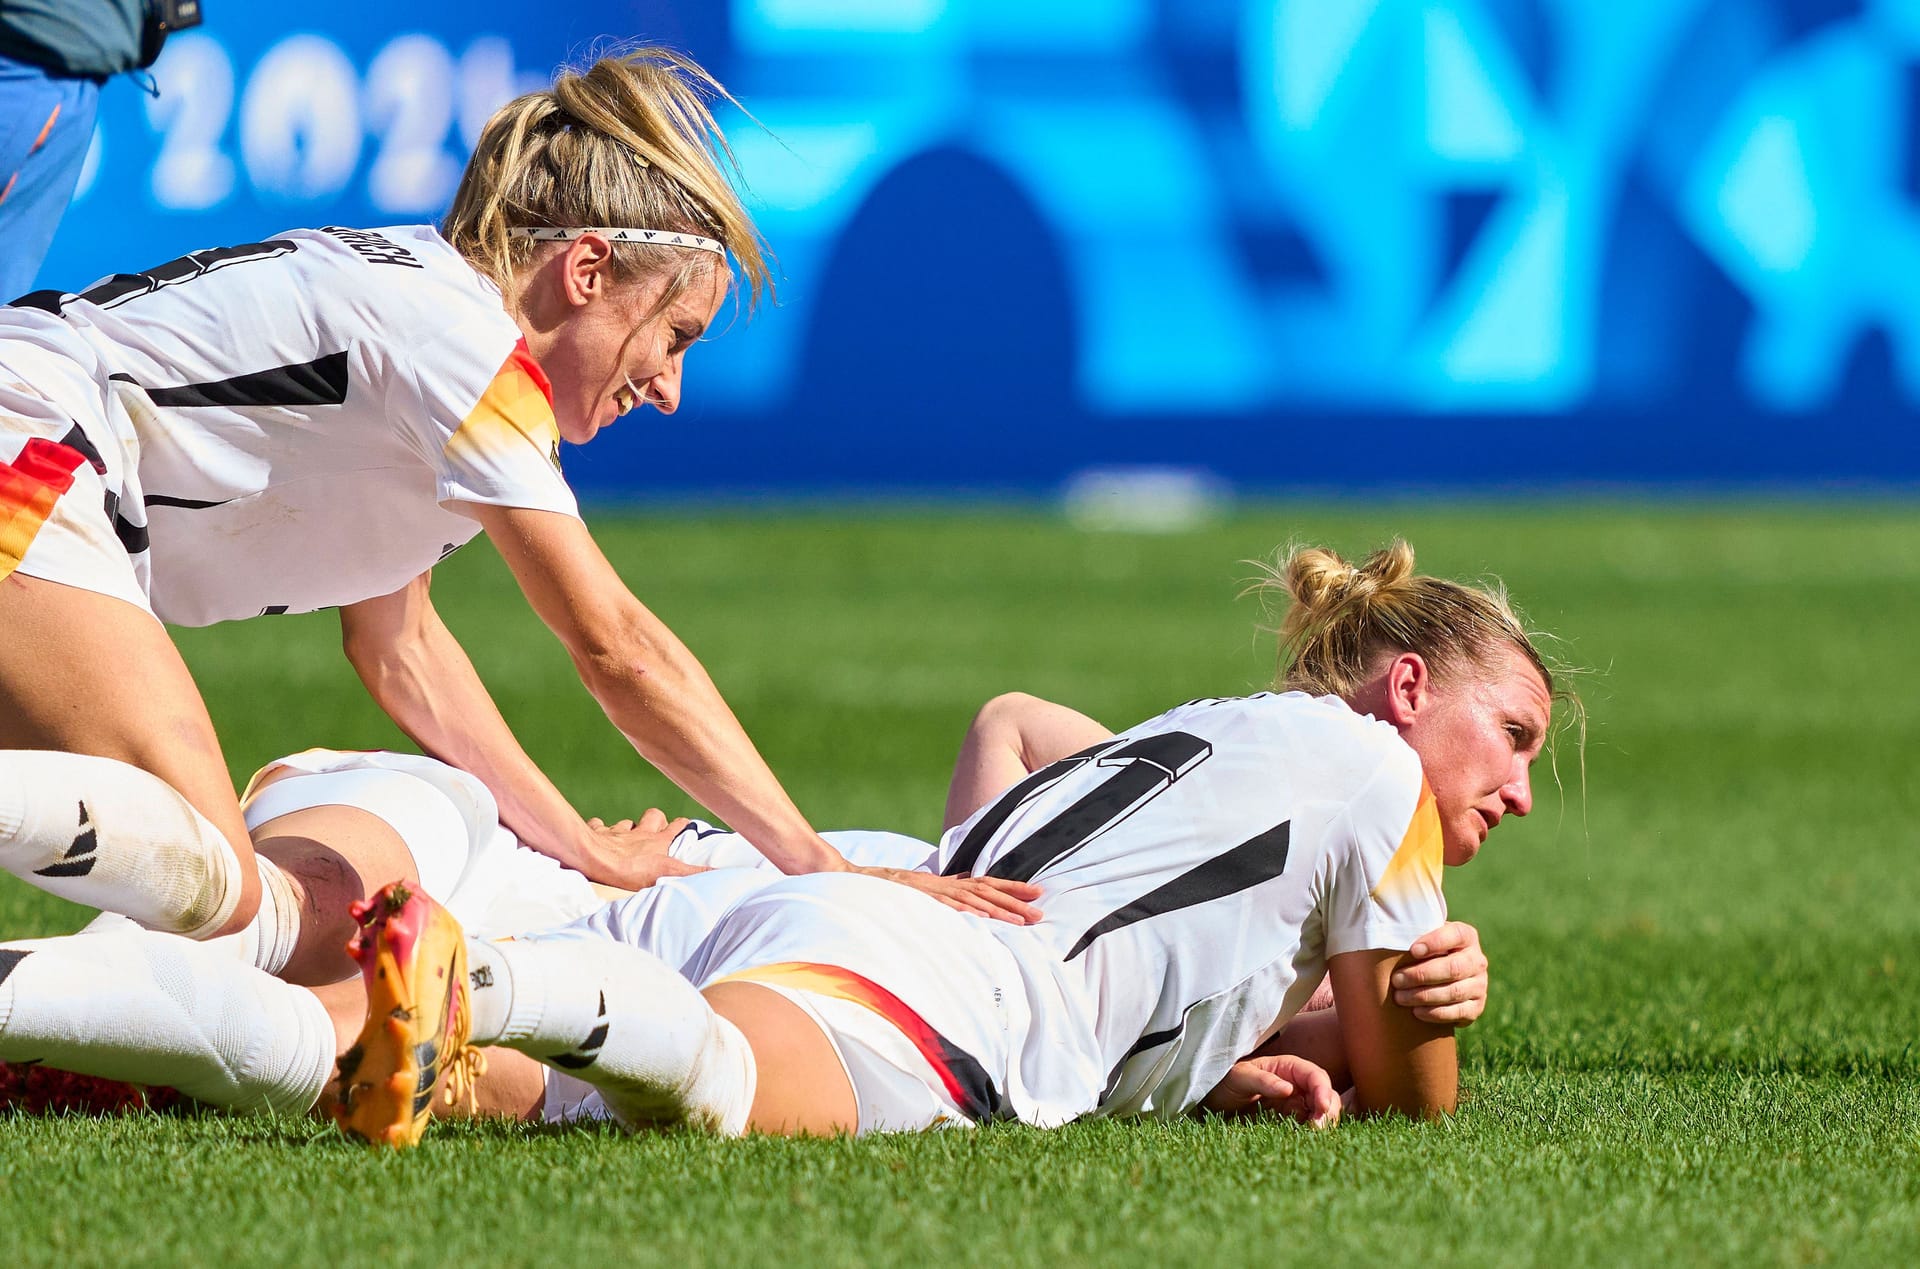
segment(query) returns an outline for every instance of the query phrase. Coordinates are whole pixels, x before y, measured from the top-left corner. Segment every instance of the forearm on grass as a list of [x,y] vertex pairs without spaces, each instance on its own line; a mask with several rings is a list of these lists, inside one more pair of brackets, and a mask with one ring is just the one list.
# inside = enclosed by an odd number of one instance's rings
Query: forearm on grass
[[1344,953],[1330,958],[1329,964],[1341,1037],[1355,1092],[1355,1110],[1363,1116],[1393,1109],[1418,1120],[1452,1113],[1456,1106],[1458,1086],[1457,1055],[1452,1027],[1419,1021],[1411,1011],[1391,1001],[1390,975],[1405,953],[1378,949]]

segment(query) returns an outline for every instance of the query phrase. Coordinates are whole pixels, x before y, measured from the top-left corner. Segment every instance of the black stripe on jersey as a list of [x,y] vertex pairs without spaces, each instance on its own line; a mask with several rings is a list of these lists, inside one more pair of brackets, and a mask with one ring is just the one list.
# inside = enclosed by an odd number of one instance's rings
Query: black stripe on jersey
[[76,422],[58,443],[80,453],[89,463],[98,474],[105,475],[106,467],[103,457],[98,449],[86,435]]
[[1122,1064],[1141,1053],[1161,1045],[1178,1037],[1184,1028],[1184,1023],[1174,1027],[1143,1035],[1132,1047],[1122,1059]]
[[[146,527],[132,522],[121,514],[121,499],[117,493],[109,491],[104,496],[104,511],[125,551],[130,555],[136,555],[148,550],[150,544]],[[96,472],[104,476],[107,468],[101,453],[76,422],[58,443],[82,455]]]
[[297,250],[297,244],[287,240],[270,241],[195,251],[142,272],[116,274],[80,293],[79,298],[103,308],[114,307],[145,295],[195,279],[208,273],[237,264],[289,254]]
[[11,301],[11,306],[33,308],[63,317],[66,303],[75,298],[104,307],[111,307],[231,265],[281,256],[297,250],[297,243],[282,239],[193,252],[143,272],[115,274],[78,294],[50,289],[35,290]]
[[108,494],[106,510],[118,539],[128,555],[137,555],[150,549],[149,533],[146,526],[134,524],[120,513],[120,501],[117,495]]
[[952,1075],[960,1093],[956,1100],[964,1114],[975,1124],[1014,1118],[1013,1113],[1001,1091],[996,1087],[983,1064],[936,1034],[948,1072]]
[[10,301],[8,306],[37,309],[58,316],[62,315],[64,301],[70,293],[54,289],[40,289],[22,295]]
[[1002,796],[969,832],[943,871],[946,876],[961,876],[969,874],[987,844],[1017,809],[1046,786],[1061,779],[1096,756],[1114,747],[1118,741],[1104,741],[1034,772]]
[[994,862],[987,870],[987,876],[1028,882],[1052,864],[1121,821],[1206,759],[1212,752],[1211,744],[1191,734],[1178,731],[1140,737],[1120,748],[1102,753],[1094,760],[1102,767],[1115,766],[1119,770]]
[[1136,1056],[1176,1039],[1181,1035],[1185,1024],[1183,1019],[1182,1023],[1168,1029],[1143,1035],[1112,1068],[1101,1097],[1102,1104],[1112,1095],[1126,1066]]
[[305,363],[281,366],[213,382],[167,387],[144,387],[144,391],[153,405],[178,408],[211,406],[250,407],[337,405],[345,402],[349,384],[348,353],[342,350]]
[[199,510],[213,508],[225,505],[234,499],[212,500],[199,500],[163,495],[146,495],[143,499],[143,504],[149,507],[157,506]]
[[1079,939],[1064,959],[1073,960],[1100,937],[1141,921],[1236,894],[1283,874],[1286,865],[1290,841],[1290,822],[1284,822],[1201,864],[1101,919]]

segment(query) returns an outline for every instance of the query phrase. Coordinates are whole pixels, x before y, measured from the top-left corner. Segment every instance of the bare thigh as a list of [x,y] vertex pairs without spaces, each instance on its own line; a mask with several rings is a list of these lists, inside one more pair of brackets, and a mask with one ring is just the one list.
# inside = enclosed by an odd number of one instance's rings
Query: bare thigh
[[345,949],[356,928],[348,907],[394,881],[417,883],[417,866],[408,847],[387,821],[369,812],[344,805],[330,804],[295,810],[262,823],[254,832],[255,849],[290,879],[300,901],[300,931],[295,950],[279,976],[289,982],[309,986],[334,983],[360,973]]
[[857,1102],[848,1076],[831,1042],[809,1014],[776,991],[748,982],[737,981],[710,986],[703,994],[710,1006],[740,1029],[754,1052],[759,1077],[748,1122],[750,1131],[779,1135],[819,1135],[852,1134],[858,1130]]
[[122,600],[16,573],[0,581],[0,748],[53,750],[112,758],[137,766],[166,781],[225,835],[245,867],[242,899],[225,933],[245,927],[257,909],[259,882],[252,867],[252,846],[208,712],[185,664],[158,620]]

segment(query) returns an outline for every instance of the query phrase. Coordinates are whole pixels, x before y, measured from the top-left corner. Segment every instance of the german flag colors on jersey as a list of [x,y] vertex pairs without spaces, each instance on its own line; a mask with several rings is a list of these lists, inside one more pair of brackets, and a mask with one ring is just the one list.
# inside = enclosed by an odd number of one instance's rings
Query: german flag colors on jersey
[[57,500],[73,486],[75,472],[85,460],[83,455],[71,448],[38,436],[28,439],[11,462],[0,462],[0,579],[6,578],[20,565],[43,524],[53,512]]
[[838,966],[805,962],[785,962],[743,971],[713,980],[706,986],[735,981],[781,986],[859,1005],[882,1018],[904,1034],[932,1070],[949,1098],[975,1123],[1007,1116],[1004,1099],[986,1070],[978,1060],[942,1035],[894,993],[863,975]]
[[1431,788],[1423,778],[1417,804],[1400,844],[1375,885],[1371,896],[1376,902],[1402,903],[1426,893],[1437,893],[1441,886],[1441,871],[1444,866],[1444,846],[1441,820]]
[[475,468],[503,460],[521,447],[529,445],[558,471],[560,435],[553,411],[551,384],[522,339],[515,345],[481,397],[443,449],[451,461]]

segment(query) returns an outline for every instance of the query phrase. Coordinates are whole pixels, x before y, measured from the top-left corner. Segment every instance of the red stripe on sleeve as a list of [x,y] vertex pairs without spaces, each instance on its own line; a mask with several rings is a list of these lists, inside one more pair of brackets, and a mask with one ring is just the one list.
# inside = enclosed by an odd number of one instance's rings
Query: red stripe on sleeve
[[553,397],[551,382],[544,370],[532,356],[523,337],[516,345],[509,358],[509,363],[517,365],[523,369],[551,406]]

